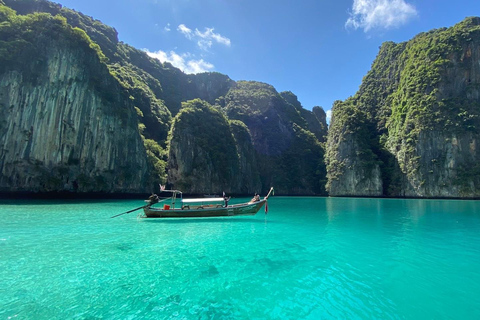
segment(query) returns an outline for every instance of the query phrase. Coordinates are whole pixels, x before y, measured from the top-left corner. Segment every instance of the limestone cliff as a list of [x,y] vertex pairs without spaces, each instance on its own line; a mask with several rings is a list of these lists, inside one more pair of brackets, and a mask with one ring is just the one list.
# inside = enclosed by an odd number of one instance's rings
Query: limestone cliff
[[[2,29],[0,50],[10,53],[2,55],[0,75],[0,189],[6,191],[49,191],[76,190],[80,192],[145,192],[147,168],[145,149],[138,131],[136,115],[126,93],[115,79],[111,76],[107,67],[101,62],[102,58],[91,44],[83,31],[74,29],[67,25],[65,20],[47,15],[27,16],[23,18],[16,17],[12,12],[4,11],[9,15],[2,18],[7,21]],[[17,32],[20,28],[26,33]]]
[[[2,22],[0,48],[1,112],[4,116],[0,122],[0,130],[4,130],[2,161],[3,175],[1,179],[3,190],[54,191],[73,189],[80,191],[129,192],[154,191],[149,187],[160,182],[182,187],[187,192],[204,193],[213,192],[250,193],[267,191],[273,184],[278,192],[293,194],[324,194],[325,172],[321,142],[325,134],[325,119],[303,108],[292,92],[278,93],[273,87],[253,82],[235,82],[219,72],[188,75],[167,62],[161,62],[142,51],[118,41],[116,30],[80,13],[45,0],[6,0],[0,3],[0,15]],[[203,127],[190,118],[192,128],[182,127],[191,114],[182,109],[182,103],[197,97],[212,105],[226,118],[219,118],[215,112],[207,112]],[[202,138],[203,131],[222,132],[220,139],[214,134],[207,144]],[[20,146],[19,133],[24,136],[25,146]],[[18,10],[16,14],[1,3]],[[182,117],[173,119],[180,111]]]
[[[287,94],[290,101],[297,102],[297,107],[290,103],[271,86],[262,83],[241,81],[234,84],[225,96],[218,99],[214,109],[206,102],[198,99],[184,103],[174,120],[170,134],[168,164],[168,181],[177,188],[193,193],[217,193],[222,191],[245,194],[257,192],[266,192],[273,185],[280,194],[324,194],[325,170],[323,163],[323,150],[318,140],[309,129],[309,122],[304,118],[309,115],[311,125],[316,128],[314,122],[319,120],[312,113],[303,109],[292,93]],[[231,121],[222,114],[225,113]]]
[[[320,106],[316,106],[312,108],[312,114],[316,117],[316,121],[311,120],[310,122],[317,123],[318,123],[318,129],[314,131],[312,130],[315,134],[321,143],[322,142],[326,142],[327,137],[328,133],[328,128],[326,120],[326,113],[323,108],[319,107]],[[314,125],[313,123],[312,126]]]
[[325,142],[328,130],[327,128],[325,111],[320,106],[316,106],[310,111],[303,108],[301,104],[298,100],[296,95],[289,91],[285,92],[281,92],[280,95],[285,101],[295,107],[295,108],[304,120],[303,126],[314,134],[320,142]]
[[[311,131],[321,126],[319,124],[314,125],[315,118],[311,112],[303,109],[294,95],[287,92],[280,94],[270,85],[252,81],[239,81],[231,88],[218,107],[225,111],[229,118],[242,121],[247,126],[252,138],[252,144],[256,151],[259,171],[262,183],[262,190],[266,190],[273,185],[279,193],[290,194],[325,194],[325,167],[323,161],[323,150],[319,141]],[[322,124],[326,127],[326,123]]]
[[247,126],[241,121],[233,120],[229,121],[230,129],[235,140],[236,150],[240,175],[235,180],[234,190],[238,190],[242,194],[247,194],[258,193],[262,191],[262,187],[259,169],[258,168],[257,154],[252,143],[251,136]]
[[255,169],[255,155],[252,149],[248,132],[242,123],[229,123],[225,116],[202,100],[197,99],[185,103],[175,118],[172,126],[171,137],[169,141],[168,181],[176,188],[188,193],[200,194],[207,193],[220,193],[224,191],[228,193],[253,193],[260,189],[258,173]]
[[326,155],[327,163],[327,175],[328,181],[327,186],[331,196],[377,196],[383,194],[383,183],[381,178],[380,165],[376,160],[376,156],[371,150],[368,137],[371,135],[365,125],[365,117],[362,113],[355,109],[346,107],[337,102],[333,109],[336,116],[331,123],[330,133],[327,144],[327,151]]
[[328,188],[331,195],[359,195],[425,197],[461,197],[468,198],[480,196],[479,155],[477,146],[480,135],[480,18],[468,18],[455,26],[420,34],[410,41],[401,44],[385,43],[355,96],[334,106],[332,119],[327,145]]

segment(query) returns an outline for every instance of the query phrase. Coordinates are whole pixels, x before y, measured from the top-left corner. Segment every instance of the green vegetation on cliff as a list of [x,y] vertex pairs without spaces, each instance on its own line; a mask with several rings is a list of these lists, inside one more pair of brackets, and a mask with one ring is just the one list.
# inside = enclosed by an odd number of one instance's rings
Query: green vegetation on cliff
[[[231,177],[231,168],[230,164],[235,162],[236,156],[235,142],[229,128],[228,121],[226,117],[208,104],[208,103],[199,99],[196,99],[182,103],[182,107],[179,113],[175,118],[172,128],[172,137],[175,130],[181,130],[182,134],[189,134],[194,140],[194,145],[207,154],[211,162],[218,172],[221,177],[227,182]],[[198,167],[198,169],[206,169],[204,168]]]
[[[216,72],[188,75],[171,65],[150,57],[144,52],[118,41],[116,30],[88,16],[45,0],[3,0],[6,6],[0,3],[0,40],[0,74],[9,70],[22,70],[33,81],[48,73],[43,53],[37,50],[38,43],[48,39],[41,51],[54,45],[59,48],[63,46],[85,52],[86,57],[96,56],[94,63],[85,62],[86,68],[91,68],[85,75],[109,106],[120,94],[124,99],[122,106],[110,111],[125,119],[135,114],[138,121],[136,128],[143,141],[149,174],[144,181],[149,185],[159,182],[164,183],[168,173],[168,182],[192,191],[192,182],[199,191],[211,181],[219,185],[229,184],[231,192],[246,193],[267,191],[272,184],[282,186],[276,190],[286,193],[324,193],[325,169],[323,163],[323,149],[319,142],[323,140],[326,124],[324,118],[302,108],[295,95],[290,92],[278,93],[272,86],[257,82],[234,82],[227,76]],[[182,153],[187,146],[199,154],[199,158],[188,158],[187,162],[176,162],[176,155],[188,156],[188,152]],[[218,176],[213,177],[202,174],[215,171]],[[175,175],[176,170],[183,173],[191,172],[180,177]],[[38,61],[29,65],[24,61]],[[177,137],[183,144],[175,144]],[[180,163],[184,168],[174,167]]]
[[99,46],[81,29],[70,25],[64,16],[45,13],[18,15],[8,7],[0,5],[0,111],[2,115],[1,136],[1,148],[0,186],[3,190],[46,191],[76,190],[80,192],[135,192],[145,188],[142,181],[147,169],[145,156],[138,156],[138,152],[145,153],[137,127],[137,118],[128,94],[116,79],[112,77],[106,64],[108,60]]
[[[252,136],[253,145],[258,155],[258,163],[263,191],[274,185],[279,192],[287,194],[303,194],[307,193],[325,194],[325,167],[323,161],[323,149],[318,139],[312,132],[306,118],[310,117],[312,125],[317,120],[312,113],[302,108],[293,94],[287,92],[279,94],[271,85],[252,81],[238,81],[219,102],[217,106],[227,114],[230,119],[237,119],[246,124]],[[318,123],[314,128],[321,127]]]
[[[227,191],[238,173],[238,158],[236,144],[226,117],[203,100],[195,99],[182,104],[181,110],[174,118],[169,138],[169,164],[171,165],[170,182],[180,189],[198,193],[203,192],[218,192],[222,189]],[[201,185],[208,185],[208,190],[202,190]],[[212,190],[215,186],[218,190]]]
[[97,54],[100,61],[105,62],[106,58],[98,45],[90,39],[82,29],[74,28],[69,25],[64,17],[58,15],[53,17],[49,14],[41,13],[36,13],[28,15],[18,15],[11,9],[5,6],[0,6],[0,40],[0,62],[0,71],[5,72],[7,68],[21,68],[24,60],[33,59],[38,59],[39,54],[38,49],[42,49],[37,44],[42,41],[51,41],[62,42],[69,46],[73,46],[84,50],[93,49]]
[[[346,167],[342,165],[347,159],[339,154],[344,140],[349,135],[349,143],[357,143],[354,165],[358,169],[376,163],[382,170],[385,195],[398,195],[403,192],[398,189],[413,188],[410,194],[427,195],[433,187],[427,183],[426,166],[422,163],[421,144],[429,132],[439,132],[463,136],[472,134],[477,137],[480,127],[480,114],[479,101],[480,83],[478,63],[480,43],[480,18],[468,18],[457,25],[420,34],[408,42],[397,44],[390,42],[383,44],[376,59],[355,96],[341,103],[337,103],[333,109],[333,120],[330,128],[327,155],[327,163],[330,190],[345,173]],[[453,186],[463,183],[470,184],[471,179],[461,182],[457,179],[449,179]],[[404,176],[410,186],[400,186],[400,176]],[[475,188],[480,188],[478,180]]]

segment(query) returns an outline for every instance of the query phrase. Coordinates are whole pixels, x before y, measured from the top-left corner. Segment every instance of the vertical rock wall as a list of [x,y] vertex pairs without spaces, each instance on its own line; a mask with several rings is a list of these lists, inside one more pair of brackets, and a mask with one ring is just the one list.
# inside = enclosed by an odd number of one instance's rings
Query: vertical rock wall
[[387,43],[382,46],[378,55],[356,95],[334,106],[332,121],[328,135],[327,154],[328,184],[330,195],[376,195],[418,197],[472,198],[480,196],[480,154],[477,147],[480,136],[480,18],[468,18],[454,26],[420,34],[410,41],[401,44]]
[[228,193],[253,193],[260,190],[260,180],[256,166],[255,152],[253,148],[248,130],[245,125],[238,121],[229,122],[225,116],[205,102],[197,99],[186,103],[174,119],[171,132],[171,138],[169,142],[168,182],[184,192],[197,194],[212,193],[221,194],[222,190]]
[[[145,151],[141,138],[138,133],[136,117],[122,89],[110,75],[106,66],[101,64],[93,51],[76,50],[68,46],[56,46],[50,42],[45,55],[34,61],[24,61],[25,67],[20,70],[8,70],[0,75],[0,189],[11,191],[50,191],[73,190],[81,192],[139,192],[145,189],[143,183],[147,169]],[[33,76],[27,71],[34,68],[38,71]]]

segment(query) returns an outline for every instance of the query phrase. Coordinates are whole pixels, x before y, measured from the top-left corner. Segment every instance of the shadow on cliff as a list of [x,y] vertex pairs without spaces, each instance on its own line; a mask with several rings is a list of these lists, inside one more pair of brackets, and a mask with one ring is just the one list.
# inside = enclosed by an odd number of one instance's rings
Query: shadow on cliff
[[381,161],[380,169],[381,169],[383,188],[383,197],[406,197],[406,190],[413,190],[413,186],[411,184],[408,180],[406,176],[402,171],[398,160],[395,155],[385,150],[380,151],[377,155]]

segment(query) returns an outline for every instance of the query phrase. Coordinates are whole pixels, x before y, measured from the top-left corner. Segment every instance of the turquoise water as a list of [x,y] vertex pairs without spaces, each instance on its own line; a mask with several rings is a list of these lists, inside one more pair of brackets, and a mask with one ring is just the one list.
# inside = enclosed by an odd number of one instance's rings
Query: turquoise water
[[29,201],[3,201],[0,205],[0,319],[308,319],[480,319],[480,201],[456,201],[273,197],[269,201],[269,212],[266,216],[262,211],[254,217],[158,220],[136,219],[137,212],[110,220],[110,216],[142,205],[142,201],[65,202]]

